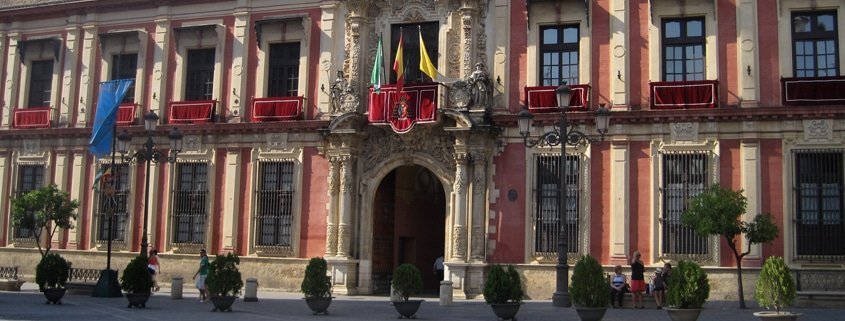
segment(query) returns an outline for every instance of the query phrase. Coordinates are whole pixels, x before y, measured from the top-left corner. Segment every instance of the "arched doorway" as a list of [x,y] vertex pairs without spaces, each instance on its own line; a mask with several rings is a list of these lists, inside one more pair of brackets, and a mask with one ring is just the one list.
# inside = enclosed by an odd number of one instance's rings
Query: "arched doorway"
[[440,256],[444,256],[445,238],[446,200],[443,187],[435,175],[425,167],[414,165],[397,167],[383,178],[376,191],[373,206],[372,288],[374,293],[389,293],[392,271],[401,264],[408,263],[415,265],[422,272],[424,293],[431,294],[438,293],[439,281],[433,270],[433,262]]

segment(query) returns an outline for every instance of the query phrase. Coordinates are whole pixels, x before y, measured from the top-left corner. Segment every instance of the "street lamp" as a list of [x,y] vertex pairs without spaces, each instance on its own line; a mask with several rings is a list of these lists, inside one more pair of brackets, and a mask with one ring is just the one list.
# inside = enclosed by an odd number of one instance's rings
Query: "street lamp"
[[589,144],[599,139],[603,139],[608,130],[610,111],[602,105],[595,111],[596,126],[599,136],[588,135],[569,126],[566,114],[569,108],[570,94],[570,89],[565,82],[556,89],[557,102],[560,109],[560,117],[555,129],[545,133],[537,139],[529,138],[532,121],[534,117],[526,108],[518,113],[518,128],[527,148],[538,146],[560,146],[559,177],[558,187],[559,191],[558,210],[559,227],[558,240],[558,255],[556,267],[556,289],[552,299],[554,307],[571,307],[571,302],[568,290],[568,274],[569,266],[567,262],[568,249],[566,225],[567,192],[565,183],[566,155],[566,145],[576,146],[583,144]]
[[144,115],[144,126],[147,139],[142,148],[130,155],[127,155],[132,137],[124,130],[118,137],[118,149],[124,161],[129,163],[146,162],[144,204],[143,232],[141,242],[141,249],[140,254],[146,256],[148,247],[148,217],[149,207],[148,202],[150,186],[150,163],[159,163],[163,161],[170,163],[175,163],[177,159],[177,155],[182,149],[182,140],[183,136],[178,128],[173,127],[168,135],[170,140],[170,149],[168,154],[164,154],[155,148],[153,137],[159,117],[156,113],[151,111]]

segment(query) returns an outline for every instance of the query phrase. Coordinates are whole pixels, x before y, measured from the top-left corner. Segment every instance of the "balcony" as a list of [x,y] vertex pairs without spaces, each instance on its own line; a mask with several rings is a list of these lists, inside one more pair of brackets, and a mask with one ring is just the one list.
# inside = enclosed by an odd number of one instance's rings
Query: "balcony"
[[168,120],[169,124],[196,124],[212,122],[215,112],[215,108],[218,102],[215,100],[197,100],[193,101],[187,101],[171,102],[169,108]]
[[304,101],[304,97],[300,96],[295,97],[280,97],[258,98],[254,98],[252,102],[252,117],[253,121],[260,122],[287,121],[302,119],[302,106]]
[[51,107],[30,107],[26,108],[17,108],[13,109],[13,114],[14,118],[13,125],[16,128],[49,128],[51,124]]
[[124,103],[119,106],[118,109],[116,120],[117,125],[122,126],[134,125],[137,118],[137,105],[133,103]]
[[396,132],[401,133],[409,131],[415,123],[427,123],[436,121],[436,117],[439,84],[433,83],[431,84],[405,85],[402,92],[397,91],[395,85],[385,85],[381,87],[381,92],[377,94],[370,87],[369,95],[368,118],[369,122],[375,124],[390,124]]
[[706,108],[714,108],[718,106],[718,80],[704,80],[700,81],[660,82],[650,82],[651,104],[651,109],[683,109]]
[[790,78],[781,78],[783,105],[819,105],[840,104],[845,103],[845,77],[841,76],[837,77]]
[[[559,112],[559,107],[557,101],[556,90],[559,86],[535,86],[531,87],[525,86],[526,105],[531,113],[550,113]],[[589,84],[582,84],[580,85],[570,85],[571,94],[569,107],[570,111],[585,111],[589,109],[590,103],[589,99],[591,87]]]

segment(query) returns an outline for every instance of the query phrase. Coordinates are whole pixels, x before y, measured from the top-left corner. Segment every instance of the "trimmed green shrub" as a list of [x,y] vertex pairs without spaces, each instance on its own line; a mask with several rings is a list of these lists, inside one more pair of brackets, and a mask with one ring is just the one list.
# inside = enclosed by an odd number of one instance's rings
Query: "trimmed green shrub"
[[694,262],[681,260],[676,268],[673,268],[667,283],[671,285],[667,289],[667,304],[671,307],[683,309],[700,309],[709,296],[710,288],[708,279],[706,274],[699,265]]
[[36,268],[36,282],[38,285],[40,290],[47,288],[63,288],[69,276],[70,263],[58,254],[56,253],[50,253],[43,256]]
[[507,272],[501,265],[493,265],[487,278],[483,291],[486,302],[491,304],[518,303],[522,302],[523,293],[522,284],[520,276],[513,266],[508,266]]
[[600,308],[604,308],[609,304],[608,285],[602,267],[597,260],[589,255],[582,256],[576,264],[573,272],[570,290],[570,294],[574,305],[579,307]]
[[408,301],[409,297],[418,294],[422,289],[422,279],[420,271],[413,265],[405,263],[401,265],[394,271],[392,283],[393,289],[399,292],[404,301]]
[[151,275],[148,269],[148,258],[143,255],[137,256],[129,262],[124,270],[120,280],[121,289],[129,293],[144,294],[151,293],[151,289],[154,283]]
[[237,296],[243,286],[243,282],[237,265],[240,263],[239,257],[231,252],[226,255],[217,255],[214,261],[209,264],[209,273],[206,280],[206,284],[208,289],[208,293],[213,296]]
[[315,257],[310,260],[306,268],[304,278],[301,284],[301,290],[304,294],[306,298],[324,298],[331,297],[331,290],[332,286],[330,278],[327,274],[327,263],[322,257]]
[[796,296],[796,288],[790,271],[782,257],[773,256],[768,258],[763,266],[757,281],[756,286],[755,297],[759,305],[767,309],[775,309],[779,315],[785,307],[791,306],[794,301]]

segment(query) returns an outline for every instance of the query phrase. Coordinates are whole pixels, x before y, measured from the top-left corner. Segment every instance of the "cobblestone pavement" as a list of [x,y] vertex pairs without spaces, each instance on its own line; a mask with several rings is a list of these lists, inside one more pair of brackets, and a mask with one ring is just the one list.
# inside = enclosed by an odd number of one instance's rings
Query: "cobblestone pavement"
[[[299,293],[259,292],[258,302],[235,301],[232,312],[211,312],[212,304],[198,302],[196,290],[185,292],[183,299],[173,300],[165,289],[153,295],[148,302],[145,309],[127,308],[126,298],[97,298],[81,295],[65,295],[61,305],[47,305],[44,296],[32,287],[26,287],[20,292],[0,292],[0,320],[177,320],[181,321],[204,320],[397,320],[398,315],[390,304],[387,297],[357,296],[336,298],[329,309],[330,315],[312,315]],[[437,298],[426,298],[417,315],[417,320],[486,320],[495,321],[496,317],[488,306],[481,300],[459,300],[449,306],[439,306]],[[526,301],[517,316],[520,321],[539,320],[580,320],[573,309],[553,307],[549,301]],[[754,307],[744,310],[738,309],[735,302],[716,301],[707,303],[699,321],[730,321],[759,320],[751,314],[759,309]],[[632,309],[608,309],[604,321],[623,320],[670,320],[665,311],[653,309],[636,310]],[[823,320],[845,320],[845,306],[841,309],[791,309],[803,313],[800,321]]]

